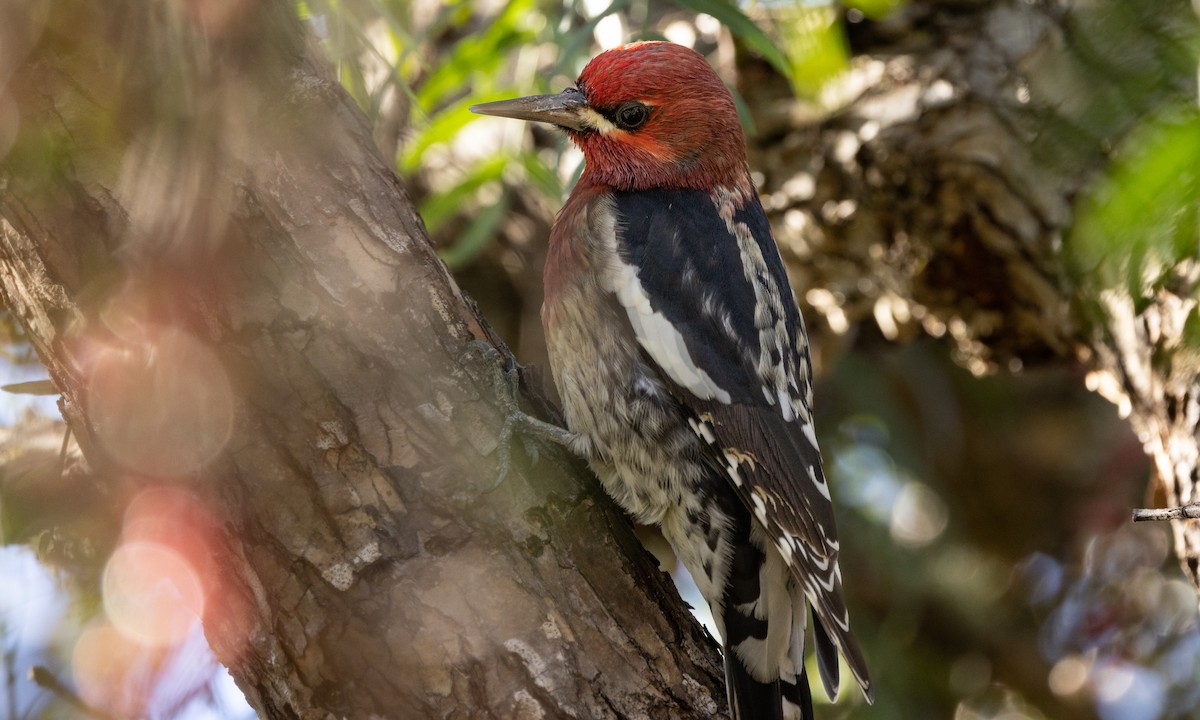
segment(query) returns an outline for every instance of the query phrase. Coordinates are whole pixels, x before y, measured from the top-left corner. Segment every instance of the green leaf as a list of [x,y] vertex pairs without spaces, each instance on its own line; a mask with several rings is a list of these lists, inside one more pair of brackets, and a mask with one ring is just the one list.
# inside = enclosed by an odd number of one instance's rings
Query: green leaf
[[372,7],[384,21],[387,26],[389,33],[396,45],[400,49],[417,47],[417,41],[407,30],[388,6],[380,0],[367,0]]
[[850,53],[838,12],[831,6],[813,6],[800,3],[789,3],[772,6],[770,15],[788,59],[791,71],[788,77],[797,96],[811,98],[817,97],[827,82],[844,72],[849,66]]
[[757,134],[756,124],[754,123],[750,109],[742,95],[734,88],[729,88],[734,100],[736,110],[743,128],[746,135],[752,137]]
[[793,79],[793,68],[784,52],[772,41],[770,37],[734,4],[725,0],[674,0],[675,4],[698,13],[708,14],[717,19],[750,48],[759,54],[787,78]]
[[864,16],[873,20],[879,20],[884,18],[905,1],[903,0],[843,0],[845,6],[851,8],[859,10]]
[[465,205],[473,199],[484,185],[499,180],[509,162],[508,158],[502,155],[497,155],[476,165],[461,179],[459,183],[446,191],[432,194],[421,203],[419,212],[428,230],[432,233],[438,230],[448,221],[464,209]]
[[1191,108],[1181,118],[1178,110],[1170,117],[1150,121],[1132,135],[1109,170],[1081,203],[1068,246],[1074,267],[1086,284],[1098,289],[1122,286],[1136,299],[1152,294],[1158,284],[1169,279],[1171,268],[1183,259],[1200,255],[1200,240],[1197,236],[1197,204],[1200,200],[1200,116]]
[[467,36],[455,43],[448,57],[432,71],[422,84],[418,93],[419,105],[427,111],[432,111],[450,95],[468,90],[472,86],[471,77],[479,72],[494,73],[514,50],[526,47],[536,42],[537,38],[528,28],[528,17],[535,11],[532,0],[509,0],[504,9],[488,26],[483,33]]
[[564,189],[554,168],[547,165],[537,153],[530,152],[521,154],[521,161],[530,184],[548,198],[557,201],[561,200]]
[[407,174],[414,172],[420,168],[423,154],[430,146],[451,141],[466,125],[480,117],[470,112],[469,107],[473,104],[485,101],[478,98],[467,97],[459,100],[433,116],[428,125],[416,132],[405,145],[400,162],[400,173]]
[[511,204],[509,190],[505,188],[500,198],[495,202],[480,211],[455,244],[439,253],[443,260],[452,270],[463,267],[480,254],[486,247],[500,223],[508,212]]

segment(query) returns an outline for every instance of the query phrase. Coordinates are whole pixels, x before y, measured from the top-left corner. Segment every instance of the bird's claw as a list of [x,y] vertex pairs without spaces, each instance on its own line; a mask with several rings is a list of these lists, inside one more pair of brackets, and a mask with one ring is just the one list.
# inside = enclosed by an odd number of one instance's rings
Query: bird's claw
[[481,492],[485,494],[493,492],[503,484],[511,467],[511,444],[515,435],[519,434],[523,448],[536,464],[539,456],[538,445],[531,436],[569,446],[571,437],[568,431],[529,415],[521,409],[519,402],[520,384],[520,366],[512,356],[504,356],[493,346],[482,340],[473,340],[470,344],[472,348],[483,355],[493,373],[493,386],[504,413],[504,421],[499,433],[497,449],[497,459],[498,473],[496,481]]

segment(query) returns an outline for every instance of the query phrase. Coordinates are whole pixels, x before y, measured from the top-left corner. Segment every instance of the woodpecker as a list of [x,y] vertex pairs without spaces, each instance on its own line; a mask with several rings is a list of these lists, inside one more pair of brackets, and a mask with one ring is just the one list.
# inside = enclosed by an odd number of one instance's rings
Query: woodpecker
[[811,362],[804,325],[746,161],[744,138],[731,93],[700,54],[669,42],[639,42],[604,51],[588,63],[574,86],[556,93],[474,105],[476,113],[549,123],[561,127],[584,154],[585,169],[552,227],[545,269],[543,320],[553,372],[574,450],[587,459],[609,494],[638,522],[659,525],[711,608],[722,642],[731,715],[738,720],[809,719],[814,715],[804,660],[807,608],[811,605],[817,665],[827,696],[835,698],[839,684],[839,650],[868,701],[873,698],[865,661],[852,633],[843,596],[834,514],[814,432]]

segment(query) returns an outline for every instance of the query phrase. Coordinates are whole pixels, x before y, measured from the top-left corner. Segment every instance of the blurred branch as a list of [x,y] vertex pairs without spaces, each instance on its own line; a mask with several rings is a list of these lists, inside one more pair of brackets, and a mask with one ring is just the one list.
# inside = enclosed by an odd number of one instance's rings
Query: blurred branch
[[1132,518],[1133,522],[1196,519],[1200,519],[1200,503],[1194,503],[1184,506],[1166,509],[1133,509]]
[[73,709],[94,720],[118,720],[113,716],[88,704],[60,680],[47,668],[36,665],[30,668],[29,675],[30,679],[40,687],[48,691],[71,706]]

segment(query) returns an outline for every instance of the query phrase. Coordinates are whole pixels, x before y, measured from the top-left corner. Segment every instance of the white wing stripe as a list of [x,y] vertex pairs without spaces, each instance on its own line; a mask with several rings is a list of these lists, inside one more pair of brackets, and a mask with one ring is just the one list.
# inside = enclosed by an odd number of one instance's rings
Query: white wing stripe
[[610,290],[614,292],[621,305],[625,308],[639,344],[674,382],[704,400],[715,399],[724,404],[730,404],[731,398],[729,392],[722,388],[703,370],[699,368],[690,356],[682,336],[664,315],[653,310],[649,298],[637,276],[638,267],[623,263],[610,276]]
[[819,453],[819,448],[812,423],[804,423],[800,426],[805,437],[809,442],[812,448]]
[[[831,500],[830,492],[827,481],[824,480],[824,477],[818,479],[815,466],[810,465],[806,468],[809,478],[822,496],[827,500]],[[806,429],[811,428],[811,425],[803,425]],[[822,533],[824,536],[824,530],[822,527]]]

